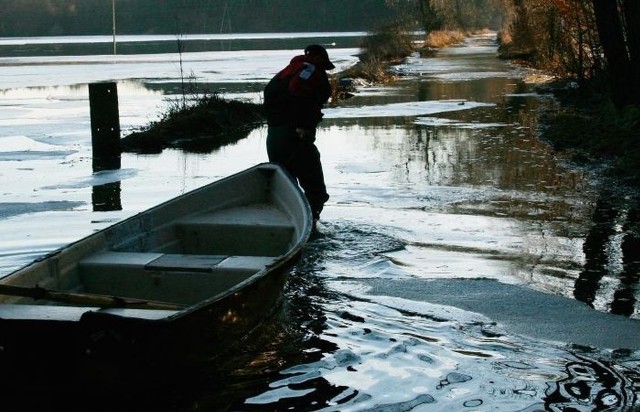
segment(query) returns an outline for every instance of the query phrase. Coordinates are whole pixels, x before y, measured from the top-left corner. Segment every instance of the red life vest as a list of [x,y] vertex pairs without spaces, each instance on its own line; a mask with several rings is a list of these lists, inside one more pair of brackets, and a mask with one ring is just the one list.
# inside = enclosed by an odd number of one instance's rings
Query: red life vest
[[272,125],[288,124],[297,127],[301,127],[309,129],[314,128],[322,118],[321,108],[328,100],[331,94],[331,89],[326,72],[322,68],[322,63],[317,55],[301,55],[293,58],[288,66],[279,72],[269,83],[265,89],[265,98],[264,102],[266,110],[268,123]]
[[[282,78],[290,77],[289,88],[290,93],[295,96],[306,97],[312,95],[322,88],[323,83],[328,79],[325,71],[321,67],[322,62],[318,56],[310,55],[301,55],[293,58],[288,66],[279,72],[275,77]],[[326,100],[330,97],[326,95]]]

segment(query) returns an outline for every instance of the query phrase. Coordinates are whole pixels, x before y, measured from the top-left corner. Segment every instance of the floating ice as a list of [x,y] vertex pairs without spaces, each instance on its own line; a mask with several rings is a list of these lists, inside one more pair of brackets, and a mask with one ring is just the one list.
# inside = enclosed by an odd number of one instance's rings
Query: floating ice
[[458,121],[454,120],[435,117],[420,117],[416,119],[415,124],[425,126],[452,126],[457,128],[476,129],[480,129],[494,127],[508,127],[509,125],[505,123],[471,123]]
[[81,178],[73,182],[64,184],[59,184],[52,186],[47,186],[41,188],[44,190],[73,189],[98,186],[121,181],[133,177],[137,175],[138,171],[134,169],[120,169],[116,170],[108,170],[97,172],[88,177]]
[[323,111],[326,119],[339,118],[385,117],[415,116],[464,110],[468,110],[480,107],[491,107],[495,104],[460,100],[437,100],[435,101],[426,101],[394,103],[382,105],[369,105],[357,107],[350,107],[328,108]]

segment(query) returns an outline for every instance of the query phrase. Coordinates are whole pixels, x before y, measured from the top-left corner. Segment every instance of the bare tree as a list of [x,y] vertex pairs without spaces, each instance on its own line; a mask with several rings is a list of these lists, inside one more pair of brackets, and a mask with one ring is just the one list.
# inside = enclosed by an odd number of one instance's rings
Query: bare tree
[[421,17],[421,24],[426,34],[436,30],[441,28],[443,23],[443,19],[434,6],[432,0],[418,0],[418,4]]

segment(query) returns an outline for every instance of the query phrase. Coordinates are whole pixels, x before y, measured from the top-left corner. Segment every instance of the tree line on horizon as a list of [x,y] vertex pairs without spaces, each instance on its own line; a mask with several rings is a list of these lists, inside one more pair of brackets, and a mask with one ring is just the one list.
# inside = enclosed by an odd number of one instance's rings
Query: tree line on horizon
[[0,7],[0,37],[30,36],[101,35],[112,34],[112,6],[115,6],[116,29],[119,34],[245,33],[250,32],[366,31],[368,31],[388,20],[392,9],[387,0],[334,0],[312,1],[288,0],[11,0],[2,0]]

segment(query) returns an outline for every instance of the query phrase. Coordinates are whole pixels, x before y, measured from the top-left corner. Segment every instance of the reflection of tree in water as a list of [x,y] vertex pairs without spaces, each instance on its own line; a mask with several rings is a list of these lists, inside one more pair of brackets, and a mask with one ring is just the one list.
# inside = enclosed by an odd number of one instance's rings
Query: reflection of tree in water
[[567,374],[566,378],[560,380],[555,383],[555,387],[550,387],[545,402],[545,410],[552,411],[581,411],[630,410],[625,408],[637,404],[637,394],[640,387],[640,374],[630,369],[600,361],[579,358],[583,361],[570,362],[565,366]]
[[[398,249],[402,243],[373,228],[347,225],[327,226],[329,234],[322,234],[309,242],[305,248],[304,256],[289,277],[285,290],[284,308],[277,322],[282,329],[278,339],[271,339],[269,367],[255,371],[255,365],[248,364],[247,370],[252,374],[243,376],[252,385],[243,396],[234,396],[237,401],[230,410],[254,411],[275,410],[321,410],[335,403],[345,404],[359,395],[359,391],[333,384],[319,373],[310,375],[299,371],[290,371],[285,376],[295,376],[283,383],[283,371],[296,366],[314,364],[340,349],[336,344],[322,337],[328,328],[326,315],[335,309],[335,302],[342,300],[342,295],[325,287],[325,278],[318,274],[333,260],[346,260],[357,266],[369,261],[380,253]],[[338,317],[354,322],[363,322],[366,320],[341,308]],[[252,397],[263,395],[271,392],[276,394],[265,396],[255,403],[248,400]],[[343,360],[350,361],[348,353]]]
[[635,293],[640,276],[640,234],[632,230],[630,226],[637,224],[640,220],[640,210],[636,204],[635,208],[629,211],[627,218],[626,233],[621,245],[623,270],[620,276],[621,287],[615,292],[613,301],[611,305],[611,312],[629,316],[633,314],[636,301]]
[[[594,210],[591,228],[585,240],[583,247],[585,258],[585,264],[583,269],[575,283],[574,297],[579,300],[584,302],[593,307],[599,291],[603,287],[603,277],[616,277],[619,282],[609,308],[612,313],[628,316],[633,315],[637,299],[635,295],[637,285],[640,279],[640,234],[637,229],[640,222],[640,210],[636,199],[626,199],[622,201],[613,195],[606,193],[601,193]],[[615,269],[621,266],[621,270]]]
[[116,182],[109,183],[102,185],[93,186],[92,193],[92,203],[94,211],[113,211],[122,210],[121,195],[121,185],[120,180]]

